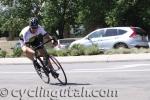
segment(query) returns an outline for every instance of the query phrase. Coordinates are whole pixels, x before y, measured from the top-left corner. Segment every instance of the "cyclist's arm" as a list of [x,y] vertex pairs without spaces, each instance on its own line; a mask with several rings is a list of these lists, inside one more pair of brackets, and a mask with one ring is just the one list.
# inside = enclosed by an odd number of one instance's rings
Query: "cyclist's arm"
[[47,40],[53,40],[51,41],[54,46],[56,46],[58,43],[56,39],[57,38],[55,38],[51,36],[47,33],[46,35],[45,33],[44,39]]
[[35,53],[34,50],[32,50],[29,46],[29,44],[24,42],[24,40],[22,36],[18,37],[20,38],[19,41],[21,45],[21,48],[24,53],[31,52],[31,53]]
[[[53,41],[50,42],[54,45],[52,46],[56,46],[58,44],[57,39],[49,35],[44,29],[45,28],[40,27],[40,29],[39,29],[44,38],[44,40],[48,40],[46,41],[51,40]],[[53,39],[54,40],[52,40],[52,39]]]
[[44,35],[44,39],[47,40],[52,40],[54,38],[47,33]]

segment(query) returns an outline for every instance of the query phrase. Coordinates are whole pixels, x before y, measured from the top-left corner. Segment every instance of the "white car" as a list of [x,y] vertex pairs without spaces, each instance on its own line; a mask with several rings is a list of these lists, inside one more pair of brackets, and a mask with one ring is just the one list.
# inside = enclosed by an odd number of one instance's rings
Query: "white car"
[[145,31],[139,27],[112,27],[110,28],[104,28],[98,29],[90,33],[86,36],[83,38],[79,40],[77,40],[71,43],[69,47],[71,48],[72,46],[76,44],[80,44],[86,46],[90,46],[94,44],[95,44],[100,48],[98,49],[103,49],[105,50],[114,48],[118,48],[122,47],[126,48],[141,47],[147,48],[149,47],[148,42],[147,35]]

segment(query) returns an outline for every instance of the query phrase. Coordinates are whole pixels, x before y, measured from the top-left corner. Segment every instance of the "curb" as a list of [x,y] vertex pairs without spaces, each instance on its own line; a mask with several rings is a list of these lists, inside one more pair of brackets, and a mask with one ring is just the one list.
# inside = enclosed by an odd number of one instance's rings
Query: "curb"
[[[101,62],[118,62],[133,61],[150,61],[150,53],[144,53],[142,54],[121,54],[105,55],[100,55],[84,56],[74,56],[60,57],[56,57],[60,63],[86,63]],[[0,65],[5,65],[9,64],[7,65],[12,64],[14,65],[19,64],[32,64],[32,60],[31,62],[28,58],[0,58]]]

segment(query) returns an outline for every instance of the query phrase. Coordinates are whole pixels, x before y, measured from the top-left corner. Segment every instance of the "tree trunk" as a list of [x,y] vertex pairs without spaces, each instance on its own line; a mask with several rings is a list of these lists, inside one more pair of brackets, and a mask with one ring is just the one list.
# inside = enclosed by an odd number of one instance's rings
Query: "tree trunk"
[[64,38],[63,34],[64,30],[63,27],[60,27],[59,30],[59,39],[63,39]]
[[13,32],[9,32],[8,40],[13,40],[14,39]]

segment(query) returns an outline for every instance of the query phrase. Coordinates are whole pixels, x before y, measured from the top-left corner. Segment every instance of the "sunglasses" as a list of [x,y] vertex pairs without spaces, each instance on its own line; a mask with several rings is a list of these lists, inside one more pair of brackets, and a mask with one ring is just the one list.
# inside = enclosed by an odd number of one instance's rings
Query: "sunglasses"
[[37,29],[39,27],[31,27],[31,29]]

